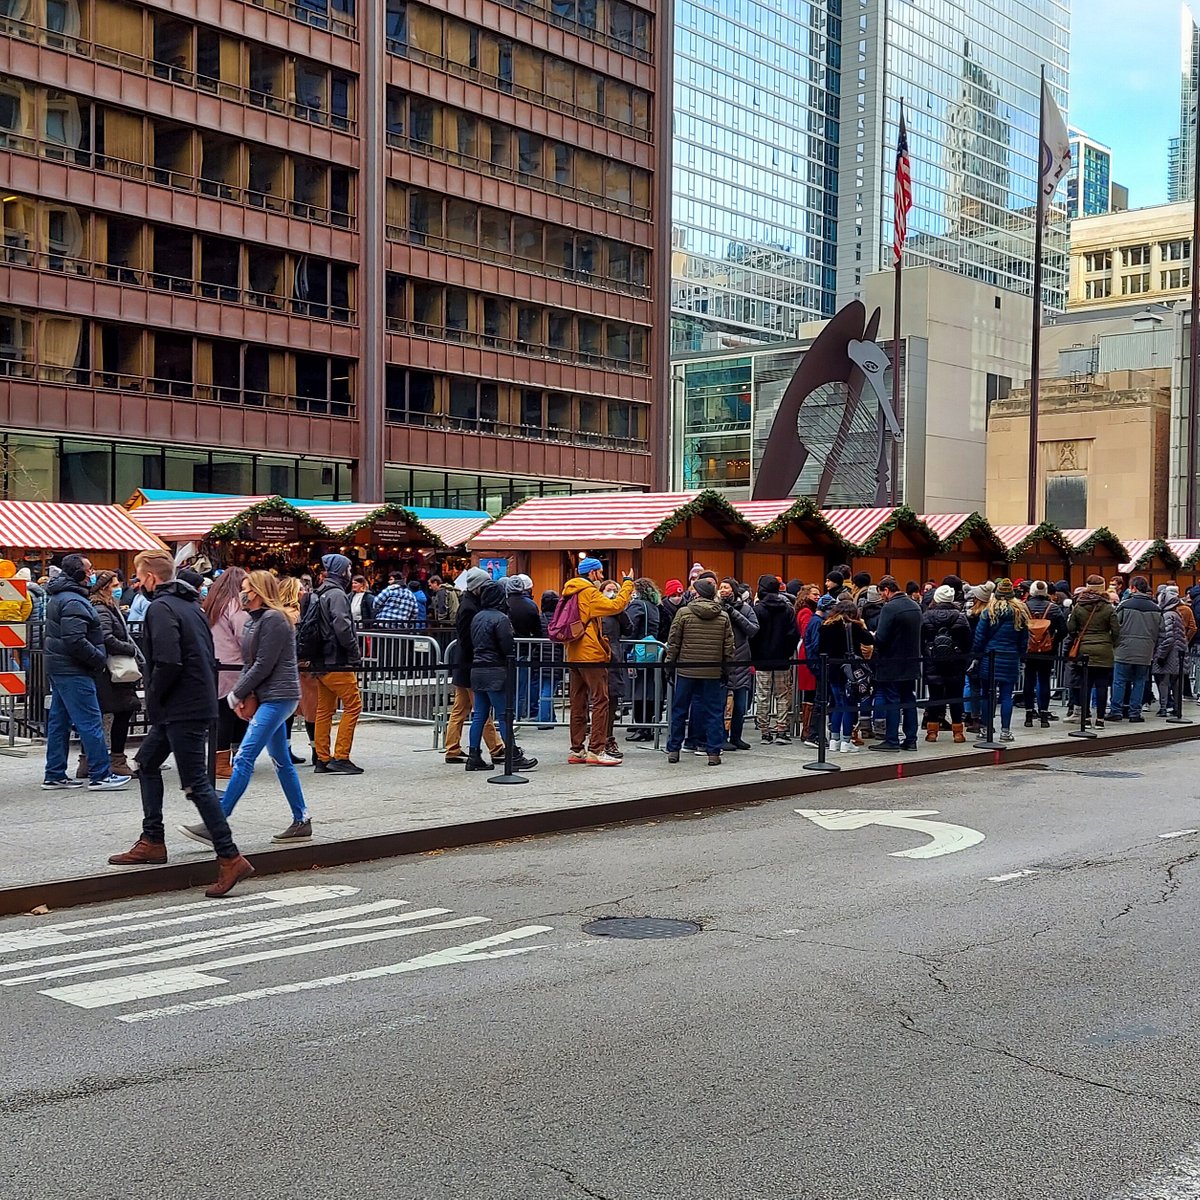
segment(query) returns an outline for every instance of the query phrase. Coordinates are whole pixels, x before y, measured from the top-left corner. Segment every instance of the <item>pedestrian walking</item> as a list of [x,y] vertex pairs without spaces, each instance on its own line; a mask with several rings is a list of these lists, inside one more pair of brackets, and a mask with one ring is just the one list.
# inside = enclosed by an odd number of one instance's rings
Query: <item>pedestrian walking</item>
[[874,637],[869,630],[852,595],[844,594],[828,608],[819,627],[818,650],[829,662],[828,688],[831,702],[831,734],[828,748],[831,753],[852,753],[860,750],[853,737],[859,714],[859,699],[849,691],[847,668],[852,672],[864,662],[863,648],[874,644]]
[[[1113,655],[1113,673],[1111,706],[1107,717],[1109,721],[1143,721],[1143,698],[1152,665],[1155,661],[1163,624],[1163,611],[1149,595],[1149,581],[1143,576],[1133,576],[1128,589],[1116,609],[1116,620],[1121,633]],[[1098,715],[1103,716],[1098,707]]]
[[932,604],[923,612],[921,626],[921,649],[928,700],[925,711],[926,741],[936,742],[948,709],[954,743],[966,742],[963,706],[965,681],[974,637],[967,619],[956,601],[953,585],[943,584],[934,589]]
[[528,756],[516,745],[510,703],[506,687],[507,666],[516,651],[513,627],[505,606],[505,586],[490,579],[480,587],[478,595],[479,609],[471,619],[472,665],[470,675],[473,706],[466,771],[485,771],[491,769],[481,754],[485,727],[494,718],[500,727],[505,743],[513,746],[514,769],[520,771],[533,770],[538,764],[538,760]]
[[796,655],[798,636],[794,605],[780,593],[780,580],[772,575],[764,574],[758,579],[757,596],[754,611],[760,627],[751,639],[751,652],[756,682],[755,709],[756,723],[764,743],[790,744],[792,724],[792,664]]
[[1179,691],[1180,675],[1188,644],[1183,613],[1187,610],[1181,604],[1177,587],[1172,585],[1164,588],[1159,604],[1162,614],[1162,623],[1155,651],[1153,669],[1159,700],[1158,716],[1165,717],[1177,711],[1181,698]]
[[[474,662],[472,631],[474,617],[481,611],[480,594],[483,587],[492,582],[488,573],[478,568],[470,568],[459,578],[461,592],[455,615],[456,636],[450,658],[453,699],[445,736],[444,762],[449,765],[465,765],[469,758],[462,748],[462,737],[467,720],[473,715],[472,669]],[[503,762],[505,747],[490,716],[484,723],[482,734],[495,767]]]
[[877,687],[883,690],[885,739],[869,748],[878,751],[917,750],[917,715],[915,689],[921,662],[921,610],[919,605],[902,592],[895,578],[889,575],[879,580],[878,589],[883,603],[875,635],[875,650],[872,662]]
[[1050,709],[1052,668],[1059,649],[1067,636],[1067,615],[1051,597],[1047,583],[1040,581],[1032,581],[1026,605],[1029,615],[1024,691],[1025,727],[1033,727],[1036,714],[1042,728],[1049,728],[1052,720]]
[[1109,691],[1113,678],[1114,655],[1120,640],[1121,633],[1115,610],[1107,598],[1105,582],[1101,576],[1089,575],[1085,586],[1078,594],[1068,618],[1068,631],[1072,656],[1086,661],[1086,670],[1079,670],[1077,680],[1077,700],[1084,710],[1082,718],[1085,727],[1090,724],[1091,698],[1094,690],[1096,698],[1095,725],[1103,729]]
[[710,578],[698,578],[692,583],[697,596],[673,619],[664,658],[676,668],[670,732],[667,743],[668,762],[678,764],[686,726],[690,720],[694,737],[704,740],[709,767],[722,765],[721,751],[725,743],[723,676],[735,657],[735,642],[730,618],[723,605],[716,601],[717,590]]
[[[255,570],[244,576],[241,585],[242,605],[248,615],[240,652],[244,666],[224,703],[249,722],[235,758],[229,784],[220,798],[221,810],[227,819],[245,792],[260,754],[266,748],[293,817],[287,829],[271,838],[273,842],[291,844],[312,839],[312,828],[300,780],[291,755],[288,730],[300,696],[295,628],[279,595],[277,580],[268,571]],[[211,835],[205,823],[177,827],[186,837],[211,845]]]
[[[351,563],[342,554],[327,554],[321,558],[323,576],[309,603],[317,607],[311,617],[307,610],[302,617],[299,633],[301,656],[308,659],[316,676],[318,697],[314,739],[315,773],[358,775],[364,771],[350,759],[354,735],[362,706],[357,670],[361,663],[361,652],[351,616],[349,598]],[[339,704],[343,708],[335,745],[331,753],[332,723]]]
[[42,787],[48,790],[68,790],[84,786],[81,780],[68,778],[67,769],[71,727],[77,730],[88,764],[88,789],[97,791],[125,789],[131,780],[128,775],[114,773],[104,735],[103,722],[97,691],[97,680],[108,664],[101,622],[87,594],[93,575],[91,561],[81,554],[69,554],[62,561],[61,571],[48,587],[45,636],[45,665],[51,688],[51,703],[48,717],[45,772]]
[[218,861],[218,878],[204,893],[210,897],[221,897],[254,871],[235,844],[207,770],[207,737],[217,714],[215,657],[211,632],[195,588],[177,579],[172,557],[160,552],[143,552],[135,559],[138,573],[152,598],[146,612],[141,642],[146,663],[145,693],[149,730],[137,754],[143,816],[141,836],[130,850],[108,858],[112,865],[164,864],[167,860],[163,814],[164,792],[162,765],[173,754],[181,788],[195,806],[210,835]]
[[745,717],[750,705],[753,687],[751,640],[759,628],[758,618],[751,603],[748,590],[738,580],[728,577],[719,583],[717,596],[730,621],[734,643],[734,653],[725,675],[726,701],[722,708],[729,707],[728,736],[723,746],[724,751],[743,751],[752,748],[743,738]]
[[231,772],[232,750],[246,734],[246,724],[224,701],[240,674],[237,664],[241,663],[241,643],[248,616],[241,603],[241,585],[246,573],[240,566],[231,566],[222,573],[201,603],[212,634],[217,663],[224,666],[218,671],[218,716],[216,740],[216,779],[229,779]]
[[568,763],[612,767],[621,765],[622,759],[608,752],[609,722],[609,668],[613,652],[602,626],[603,617],[620,614],[628,607],[633,595],[632,572],[625,572],[616,596],[610,600],[602,594],[599,586],[604,576],[603,563],[590,555],[579,562],[578,574],[566,583],[554,621],[574,608],[581,634],[565,642],[565,660],[568,666],[570,709],[570,747]]
[[[1028,644],[1028,612],[1015,595],[1015,589],[1011,580],[1003,578],[997,582],[995,591],[976,627],[972,649],[973,657],[981,663],[984,679],[990,681],[999,699],[1001,729],[999,738],[1003,742],[1015,741],[1011,728],[1015,689]],[[991,714],[985,708],[983,717],[986,722]]]
[[[125,754],[132,717],[142,708],[139,690],[143,667],[140,649],[133,640],[119,606],[121,591],[116,571],[106,570],[97,573],[89,595],[100,623],[107,660],[106,668],[96,674],[97,697],[108,746],[112,773],[131,777],[136,771]],[[76,778],[85,778],[89,775],[86,752],[80,754]]]

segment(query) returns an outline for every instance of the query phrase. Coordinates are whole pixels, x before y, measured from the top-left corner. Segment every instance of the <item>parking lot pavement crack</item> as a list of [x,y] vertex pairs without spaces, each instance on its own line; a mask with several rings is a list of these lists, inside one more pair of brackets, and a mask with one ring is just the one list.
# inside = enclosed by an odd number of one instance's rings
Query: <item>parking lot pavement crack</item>
[[559,1175],[572,1187],[578,1190],[580,1194],[597,1200],[612,1200],[614,1199],[592,1189],[577,1179],[574,1173],[568,1169],[554,1164],[532,1159],[526,1159],[529,1164],[551,1171]]
[[1162,894],[1152,902],[1165,904],[1174,898],[1182,882],[1179,876],[1180,868],[1200,858],[1200,851],[1193,851],[1167,865]]

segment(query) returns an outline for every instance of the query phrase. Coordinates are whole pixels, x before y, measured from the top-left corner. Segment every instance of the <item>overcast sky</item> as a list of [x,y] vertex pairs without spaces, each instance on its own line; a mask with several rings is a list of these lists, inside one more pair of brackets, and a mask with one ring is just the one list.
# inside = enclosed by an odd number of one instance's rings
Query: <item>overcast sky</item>
[[1113,179],[1129,187],[1132,208],[1165,202],[1167,185],[1167,140],[1179,131],[1180,0],[1072,0],[1069,122],[1114,149]]

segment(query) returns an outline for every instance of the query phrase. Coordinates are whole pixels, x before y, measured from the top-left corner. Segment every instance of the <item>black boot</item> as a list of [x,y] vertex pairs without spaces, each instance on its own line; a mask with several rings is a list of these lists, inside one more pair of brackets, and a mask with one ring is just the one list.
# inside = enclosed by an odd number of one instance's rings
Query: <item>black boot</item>
[[1051,714],[1047,711],[1043,711],[1039,713],[1040,724],[1042,728],[1046,729],[1051,727]]
[[1026,712],[1024,724],[1025,728],[1032,728],[1034,725],[1034,711],[1031,709]]
[[485,761],[479,748],[469,750],[468,756],[465,765],[466,772],[477,771],[490,771],[493,769],[491,765]]

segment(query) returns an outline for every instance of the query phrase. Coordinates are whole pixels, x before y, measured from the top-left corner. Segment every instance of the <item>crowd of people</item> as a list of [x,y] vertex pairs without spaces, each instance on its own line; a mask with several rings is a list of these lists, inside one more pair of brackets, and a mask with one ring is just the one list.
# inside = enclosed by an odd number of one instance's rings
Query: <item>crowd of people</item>
[[[1052,667],[1064,654],[1070,669],[1067,719],[1080,707],[1082,725],[1140,720],[1153,692],[1164,717],[1179,703],[1184,657],[1196,633],[1200,586],[1184,598],[1173,584],[1152,591],[1145,577],[1088,580],[1084,586],[1003,578],[971,586],[954,576],[920,585],[835,567],[820,584],[761,575],[754,588],[695,564],[687,580],[609,579],[599,558],[584,557],[560,593],[546,591],[536,602],[528,575],[497,580],[475,567],[448,585],[436,576],[419,587],[397,575],[373,593],[343,554],[325,555],[316,580],[232,567],[207,579],[160,554],[144,553],[128,585],[113,571],[95,571],[84,554],[67,555],[44,587],[44,649],[51,688],[44,789],[123,790],[137,778],[144,812],[140,838],[114,864],[165,863],[162,765],[173,754],[182,788],[202,818],[180,831],[215,850],[220,869],[210,895],[223,895],[253,870],[234,844],[228,821],[265,749],[290,811],[291,823],[272,840],[285,845],[313,837],[298,766],[323,774],[362,774],[350,756],[359,715],[362,629],[453,630],[446,657],[452,696],[445,738],[445,762],[481,772],[502,766],[509,747],[516,770],[531,771],[538,762],[516,743],[513,719],[552,727],[560,688],[569,712],[568,764],[618,767],[625,756],[614,734],[620,712],[630,711],[626,742],[652,740],[665,724],[668,763],[691,751],[718,767],[726,753],[749,751],[748,720],[765,744],[826,746],[831,753],[917,750],[920,724],[929,743],[947,731],[956,743],[989,726],[997,706],[1001,741],[1013,741],[1013,715],[1023,703],[1026,726],[1050,727]],[[132,759],[127,747],[131,720],[144,704],[149,731]],[[298,714],[308,737],[308,756],[294,753],[290,737]],[[215,725],[216,776],[225,789],[218,794],[209,778],[209,736]],[[73,775],[67,760],[72,727],[83,747]],[[916,696],[923,679],[926,695],[922,718]]]

